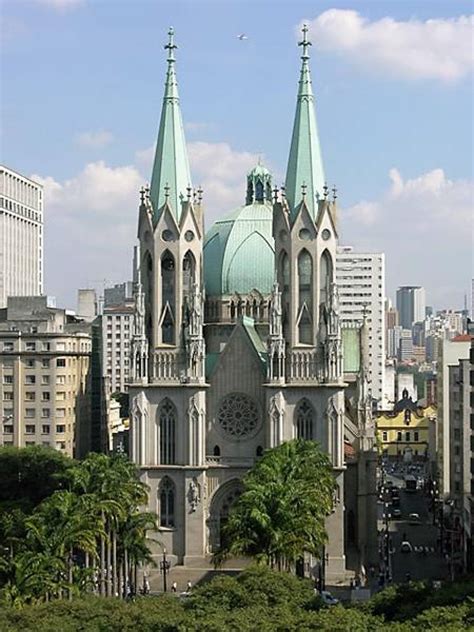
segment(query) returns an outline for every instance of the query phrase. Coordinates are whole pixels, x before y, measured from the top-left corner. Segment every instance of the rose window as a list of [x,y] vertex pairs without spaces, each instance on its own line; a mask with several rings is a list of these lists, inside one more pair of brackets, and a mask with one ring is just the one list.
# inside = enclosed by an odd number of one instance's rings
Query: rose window
[[244,394],[235,393],[225,397],[220,406],[218,414],[218,421],[220,428],[224,434],[232,438],[237,439],[243,438],[253,434],[257,430],[259,423],[259,414],[257,406],[253,400]]

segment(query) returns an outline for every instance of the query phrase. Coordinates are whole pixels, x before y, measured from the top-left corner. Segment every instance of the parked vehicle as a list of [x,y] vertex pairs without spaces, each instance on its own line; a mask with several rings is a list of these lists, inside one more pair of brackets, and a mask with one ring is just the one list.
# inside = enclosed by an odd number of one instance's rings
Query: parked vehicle
[[408,517],[408,520],[409,524],[414,525],[419,525],[421,524],[421,520],[419,514],[417,513],[410,513]]
[[401,518],[401,511],[399,508],[395,508],[395,506],[392,510],[392,517],[393,519],[397,519]]
[[411,475],[406,475],[405,478],[405,491],[408,492],[412,493],[417,491],[417,480],[415,476]]
[[337,605],[340,601],[332,595],[329,591],[321,591],[320,595],[325,605]]
[[400,550],[401,553],[409,553],[413,552],[413,548],[411,544],[407,541],[406,540],[401,543]]

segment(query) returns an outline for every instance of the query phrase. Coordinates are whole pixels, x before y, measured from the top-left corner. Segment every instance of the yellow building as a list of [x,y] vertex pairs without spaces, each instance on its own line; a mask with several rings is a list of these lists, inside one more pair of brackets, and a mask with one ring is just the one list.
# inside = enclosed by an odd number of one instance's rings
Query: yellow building
[[379,449],[381,454],[391,457],[410,459],[429,458],[430,454],[434,449],[432,428],[436,420],[436,408],[433,404],[425,408],[417,405],[408,395],[406,388],[402,394],[402,399],[395,404],[393,411],[381,413],[377,418],[377,437]]

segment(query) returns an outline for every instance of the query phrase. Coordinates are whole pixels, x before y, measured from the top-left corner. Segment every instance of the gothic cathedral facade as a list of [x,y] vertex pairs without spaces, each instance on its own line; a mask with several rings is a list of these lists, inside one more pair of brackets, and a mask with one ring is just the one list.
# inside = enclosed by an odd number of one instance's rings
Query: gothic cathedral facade
[[151,185],[141,191],[135,278],[136,308],[132,346],[133,378],[129,388],[131,407],[131,454],[150,490],[150,508],[159,515],[160,537],[175,564],[201,564],[219,547],[221,528],[241,488],[241,478],[266,450],[295,437],[317,440],[331,458],[337,488],[333,512],[328,518],[327,575],[336,577],[344,574],[344,425],[345,387],[335,268],[338,239],[336,193],[330,197],[324,178],[309,65],[307,30],[304,26],[297,103],[285,187],[273,189],[271,174],[260,163],[248,174],[243,206],[216,222],[205,235],[203,192],[192,188],[175,71],[175,47],[172,29],[169,34],[166,83]]

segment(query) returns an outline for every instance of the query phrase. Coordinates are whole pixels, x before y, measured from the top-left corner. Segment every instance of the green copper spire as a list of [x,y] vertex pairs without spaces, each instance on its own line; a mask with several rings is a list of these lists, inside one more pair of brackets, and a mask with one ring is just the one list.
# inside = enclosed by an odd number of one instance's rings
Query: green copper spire
[[302,187],[306,185],[306,193],[305,200],[311,214],[315,219],[317,211],[317,198],[323,194],[323,188],[325,180],[317,127],[309,63],[309,54],[308,49],[311,43],[307,38],[308,27],[304,25],[302,29],[303,39],[299,44],[302,48],[302,60],[296,110],[285,185],[286,195],[293,216],[302,198]]
[[186,198],[187,187],[191,187],[191,178],[183,125],[179,102],[178,88],[175,71],[175,59],[174,52],[177,47],[174,42],[174,32],[171,27],[168,34],[170,40],[164,47],[168,52],[167,62],[168,64],[164,95],[155,156],[151,180],[150,196],[154,211],[155,222],[158,218],[159,212],[166,200],[178,221],[181,213],[181,201],[182,197]]

